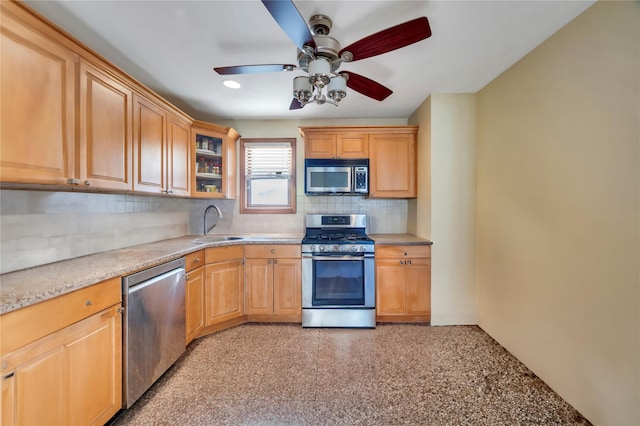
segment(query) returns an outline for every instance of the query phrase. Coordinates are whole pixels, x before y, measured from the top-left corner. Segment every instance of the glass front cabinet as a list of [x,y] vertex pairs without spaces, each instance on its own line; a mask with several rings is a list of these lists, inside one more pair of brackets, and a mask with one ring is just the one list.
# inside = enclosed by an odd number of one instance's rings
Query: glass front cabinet
[[195,120],[192,127],[192,148],[194,163],[192,189],[192,196],[203,198],[221,198],[232,199],[236,198],[236,141],[240,136],[233,128],[220,126]]

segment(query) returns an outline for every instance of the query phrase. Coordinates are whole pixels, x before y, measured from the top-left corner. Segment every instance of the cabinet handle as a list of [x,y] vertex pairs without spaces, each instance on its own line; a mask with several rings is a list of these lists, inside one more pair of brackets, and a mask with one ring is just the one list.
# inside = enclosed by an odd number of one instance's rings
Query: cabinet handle
[[12,377],[13,377],[15,372],[13,370],[12,372],[4,376],[2,376],[3,381],[4,379],[8,379]]
[[168,195],[169,194],[173,194],[173,190],[171,189],[170,189],[166,191]]
[[75,185],[79,185],[80,183],[80,179],[73,178],[69,178],[67,181],[67,184]]
[[91,300],[87,300],[85,303],[85,306],[88,307],[92,305],[92,304]]
[[411,259],[410,261],[409,259],[408,264],[411,265],[412,263]]
[[400,264],[403,264],[401,265],[405,264],[405,261],[404,260],[400,260]]

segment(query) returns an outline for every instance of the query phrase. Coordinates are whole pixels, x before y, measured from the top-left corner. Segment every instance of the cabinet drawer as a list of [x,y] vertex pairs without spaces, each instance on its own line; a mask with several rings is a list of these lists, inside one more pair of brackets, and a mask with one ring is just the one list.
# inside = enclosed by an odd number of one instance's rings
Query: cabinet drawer
[[236,259],[241,259],[244,257],[243,253],[244,253],[242,245],[231,245],[229,246],[207,248],[205,254],[205,260],[206,264],[208,264],[225,261]]
[[4,314],[0,318],[0,329],[2,337],[0,353],[4,354],[16,349],[83,319],[121,302],[121,278],[117,277],[49,300]]
[[301,258],[301,246],[295,244],[291,245],[283,244],[270,244],[268,245],[249,245],[245,246],[245,254],[246,258]]
[[431,258],[431,245],[381,245],[375,244],[375,258]]
[[199,250],[199,251],[189,254],[185,256],[185,264],[186,272],[189,272],[199,267],[204,266],[205,262],[205,250]]

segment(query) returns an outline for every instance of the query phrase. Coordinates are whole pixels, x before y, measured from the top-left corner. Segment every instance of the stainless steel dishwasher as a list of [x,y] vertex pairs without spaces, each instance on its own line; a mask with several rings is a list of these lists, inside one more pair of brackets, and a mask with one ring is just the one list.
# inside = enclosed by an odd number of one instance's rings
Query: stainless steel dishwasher
[[125,408],[129,408],[185,351],[185,259],[178,259],[122,278],[124,313],[123,322],[123,403]]

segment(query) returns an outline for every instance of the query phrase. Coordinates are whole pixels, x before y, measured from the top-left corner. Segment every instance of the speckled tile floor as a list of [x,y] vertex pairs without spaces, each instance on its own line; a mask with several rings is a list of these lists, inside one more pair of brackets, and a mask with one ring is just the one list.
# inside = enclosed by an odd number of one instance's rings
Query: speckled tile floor
[[590,423],[516,359],[479,328],[474,326],[433,327],[421,325],[379,325],[375,330],[359,329],[303,329],[299,325],[277,324],[246,324],[196,340],[189,346],[185,355],[130,409],[121,413],[114,423],[120,425],[415,425],[586,425]]

